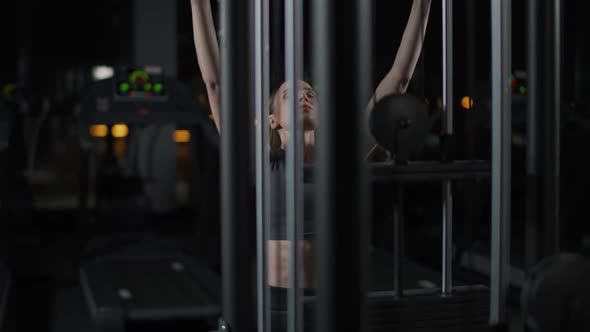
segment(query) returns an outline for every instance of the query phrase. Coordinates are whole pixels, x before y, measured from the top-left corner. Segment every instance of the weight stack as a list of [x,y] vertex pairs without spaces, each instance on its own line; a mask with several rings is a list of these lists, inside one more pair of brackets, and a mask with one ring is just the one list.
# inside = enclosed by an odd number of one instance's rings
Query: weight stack
[[368,319],[370,332],[388,332],[392,331],[399,332],[414,331],[427,332],[454,332],[467,331],[471,332],[490,331],[489,320],[489,313],[490,293],[488,288],[484,286],[470,286],[464,288],[456,287],[451,295],[444,295],[439,291],[432,290],[428,293],[410,295],[411,291],[401,297],[393,295],[374,295],[369,297],[369,314]]

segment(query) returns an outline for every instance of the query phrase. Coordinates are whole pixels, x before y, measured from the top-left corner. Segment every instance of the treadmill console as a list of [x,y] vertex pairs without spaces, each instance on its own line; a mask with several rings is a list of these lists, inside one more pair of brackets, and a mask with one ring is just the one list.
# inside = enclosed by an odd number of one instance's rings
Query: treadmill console
[[122,66],[93,68],[93,76],[96,80],[87,88],[82,97],[79,118],[80,131],[84,145],[91,144],[88,127],[94,125],[101,125],[108,126],[116,124],[137,125],[141,126],[151,124],[159,125],[169,123],[181,126],[208,125],[209,120],[204,112],[200,109],[195,96],[181,81],[168,75],[159,66],[144,66],[120,65]]
[[121,67],[116,70],[113,81],[114,98],[121,100],[150,100],[154,101],[167,99],[169,97],[168,92],[168,85],[166,81],[164,73],[160,67]]

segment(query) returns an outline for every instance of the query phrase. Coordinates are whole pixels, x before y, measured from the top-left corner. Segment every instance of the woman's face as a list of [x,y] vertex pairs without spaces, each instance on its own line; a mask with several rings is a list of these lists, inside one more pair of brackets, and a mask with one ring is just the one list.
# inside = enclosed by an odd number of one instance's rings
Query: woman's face
[[[315,129],[316,119],[316,109],[317,105],[315,92],[311,86],[307,82],[299,81],[298,88],[298,110],[301,114],[303,121],[304,130],[311,130]],[[272,101],[273,105],[273,114],[268,116],[269,125],[274,129],[278,128],[279,126],[286,130],[289,130],[289,114],[290,108],[288,103],[289,91],[287,82],[284,82],[276,92]]]

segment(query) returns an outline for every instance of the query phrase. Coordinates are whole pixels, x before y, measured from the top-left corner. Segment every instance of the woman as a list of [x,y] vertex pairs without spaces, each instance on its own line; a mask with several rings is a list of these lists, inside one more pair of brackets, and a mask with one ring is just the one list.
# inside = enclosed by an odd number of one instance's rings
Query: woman
[[[272,199],[271,206],[272,219],[271,224],[271,238],[268,242],[269,264],[269,283],[271,287],[282,288],[289,288],[288,273],[288,264],[290,243],[286,240],[285,223],[285,202],[276,194],[284,192],[284,158],[281,159],[289,137],[287,94],[288,83],[284,83],[271,94],[270,110],[268,120],[271,131],[271,159],[273,163],[271,178]],[[385,96],[392,94],[404,94],[415,69],[421,50],[428,19],[431,0],[413,0],[411,11],[397,54],[390,70],[377,87],[366,108],[367,112],[371,111],[376,103]],[[210,0],[191,0],[194,39],[199,67],[206,86],[212,113],[216,127],[220,129],[219,90],[219,50],[212,18]],[[315,92],[308,83],[301,81],[299,85],[299,108],[303,112],[304,138],[304,161],[309,162],[313,161],[314,131],[318,105]],[[303,288],[312,288],[311,261],[312,243],[307,236],[300,245],[304,266],[301,279]],[[305,219],[304,232],[309,232],[311,218],[308,200],[310,196],[306,185]]]

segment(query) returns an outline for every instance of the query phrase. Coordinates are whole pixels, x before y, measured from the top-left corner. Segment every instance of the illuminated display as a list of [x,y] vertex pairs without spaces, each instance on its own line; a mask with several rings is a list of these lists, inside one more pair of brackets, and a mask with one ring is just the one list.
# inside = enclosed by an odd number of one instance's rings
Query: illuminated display
[[167,93],[166,85],[161,70],[155,70],[151,68],[128,68],[119,70],[115,76],[115,83],[116,95],[120,97],[125,97],[137,99],[147,99],[161,97],[165,97]]
[[527,89],[526,90],[527,80],[527,76],[525,72],[517,71],[514,74],[510,75],[510,83],[512,90],[512,94],[515,95],[526,95]]

